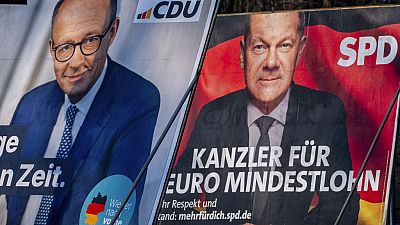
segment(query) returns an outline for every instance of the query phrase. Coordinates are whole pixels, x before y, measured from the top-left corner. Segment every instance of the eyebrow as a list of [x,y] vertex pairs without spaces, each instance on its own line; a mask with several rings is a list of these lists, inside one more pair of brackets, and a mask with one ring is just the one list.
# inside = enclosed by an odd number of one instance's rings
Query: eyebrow
[[[297,37],[296,39],[297,34],[296,36],[295,34],[295,37],[291,36],[292,35],[288,35],[283,37],[278,40],[278,43],[281,43],[287,40],[289,40],[295,42],[296,42]],[[252,43],[256,41],[260,41],[264,43],[269,39],[264,38],[261,36],[255,36],[250,39],[251,42],[249,43]]]
[[54,39],[52,39],[53,43],[53,47],[55,47],[68,43],[77,43],[81,42],[87,38],[94,35],[101,35],[101,33],[97,34],[97,32],[90,31],[86,33],[85,32],[84,38],[83,38],[80,40],[76,41],[68,40],[64,41],[60,41],[60,42],[61,43],[56,45]]

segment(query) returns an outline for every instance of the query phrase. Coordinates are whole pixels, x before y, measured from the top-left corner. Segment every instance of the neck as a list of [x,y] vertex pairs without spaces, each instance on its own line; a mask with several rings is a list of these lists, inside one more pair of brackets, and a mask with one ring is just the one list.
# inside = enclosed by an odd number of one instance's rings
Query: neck
[[266,101],[261,101],[257,99],[256,100],[253,96],[249,95],[249,98],[250,102],[264,114],[267,115],[271,113],[283,100],[287,92],[283,93],[277,98],[271,101],[265,102]]
[[72,104],[75,104],[81,100],[83,96],[68,96],[68,98]]

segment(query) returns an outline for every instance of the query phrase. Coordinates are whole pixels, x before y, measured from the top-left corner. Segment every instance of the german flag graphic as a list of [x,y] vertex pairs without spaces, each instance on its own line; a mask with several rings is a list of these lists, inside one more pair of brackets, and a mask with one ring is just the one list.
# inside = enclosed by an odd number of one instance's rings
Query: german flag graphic
[[86,219],[83,224],[94,225],[98,222],[98,214],[104,211],[106,202],[107,200],[107,196],[102,196],[99,192],[97,196],[93,198],[92,202],[88,205],[86,212]]

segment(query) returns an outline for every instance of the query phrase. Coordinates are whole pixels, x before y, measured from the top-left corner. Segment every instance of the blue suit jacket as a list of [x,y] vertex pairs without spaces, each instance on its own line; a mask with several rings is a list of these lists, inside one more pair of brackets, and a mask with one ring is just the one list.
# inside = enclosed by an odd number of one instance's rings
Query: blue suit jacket
[[[106,177],[115,174],[127,175],[133,182],[150,152],[153,133],[158,113],[160,100],[158,89],[150,82],[108,58],[109,62],[104,80],[93,102],[70,151],[69,159],[74,159],[76,163],[74,167],[72,184],[68,193],[65,197],[56,199],[55,212],[46,224],[78,224],[81,208],[88,194],[97,183]],[[55,80],[36,88],[28,93],[21,99],[12,119],[12,125],[27,125],[27,132],[21,152],[21,157],[42,158],[46,150],[48,142],[64,99],[64,94]],[[8,225],[15,225],[20,223],[29,196],[9,196],[8,201]],[[144,178],[142,183],[137,190],[137,201],[134,218],[132,218],[133,224],[137,223],[138,204],[143,188]]]

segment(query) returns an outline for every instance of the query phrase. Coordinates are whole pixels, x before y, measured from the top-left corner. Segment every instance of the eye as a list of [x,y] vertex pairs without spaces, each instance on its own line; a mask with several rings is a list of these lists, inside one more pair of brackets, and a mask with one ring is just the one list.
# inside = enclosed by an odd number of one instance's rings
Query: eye
[[257,44],[252,47],[252,52],[256,54],[261,54],[269,47],[263,44]]
[[95,41],[95,37],[88,37],[85,41],[85,42],[90,43],[94,42]]
[[59,53],[60,52],[66,52],[70,51],[71,47],[71,45],[70,44],[66,44],[61,46],[58,48]]
[[280,45],[281,50],[285,51],[289,51],[291,48],[292,50],[293,44],[288,42],[285,42]]

